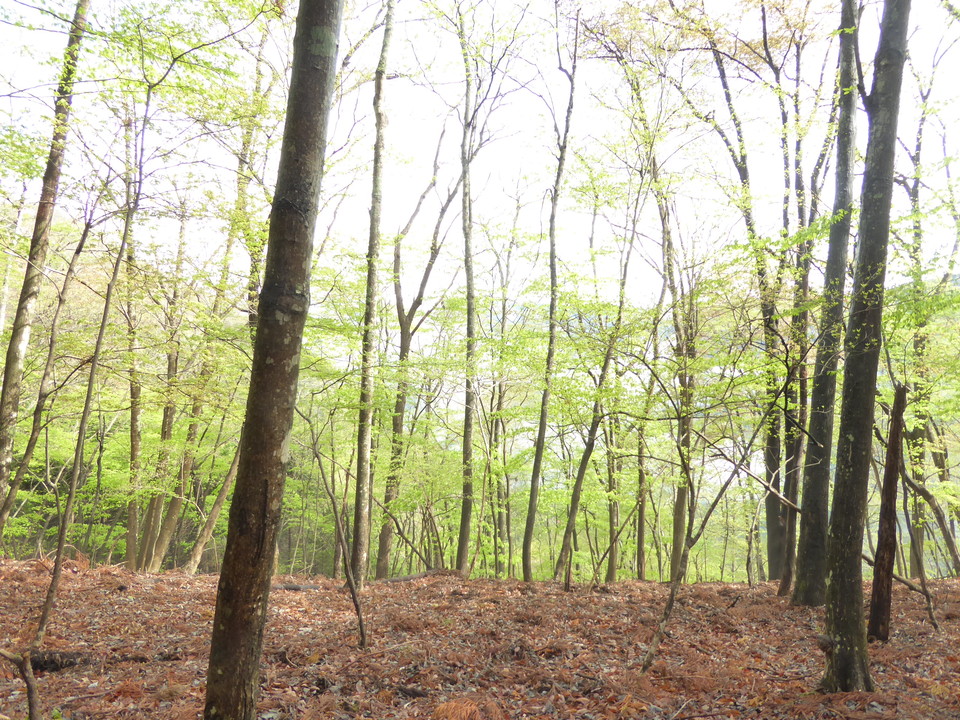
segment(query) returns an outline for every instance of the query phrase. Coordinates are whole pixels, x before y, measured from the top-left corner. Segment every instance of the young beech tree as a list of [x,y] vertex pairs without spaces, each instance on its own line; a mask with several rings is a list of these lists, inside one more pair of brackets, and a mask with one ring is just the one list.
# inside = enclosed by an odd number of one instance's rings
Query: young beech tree
[[298,13],[290,88],[277,183],[271,216],[263,286],[261,293],[245,424],[213,625],[204,716],[207,720],[254,720],[259,692],[259,666],[284,484],[284,475],[290,447],[303,329],[309,308],[309,290],[313,242],[326,145],[327,121],[335,78],[342,0],[302,0]]
[[557,162],[553,185],[550,192],[550,209],[548,230],[550,290],[547,349],[531,475],[527,514],[525,522],[522,546],[522,565],[523,581],[528,582],[533,580],[532,550],[539,497],[540,481],[545,450],[550,400],[556,354],[558,299],[557,240],[557,222],[560,199],[564,181],[564,171],[570,138],[575,96],[579,43],[579,16],[575,21],[573,47],[570,57],[570,69],[566,67],[560,54],[559,39],[559,29],[557,29],[557,51],[559,68],[568,81],[569,91],[562,129],[555,123],[557,147]]
[[373,110],[375,123],[375,135],[372,166],[372,184],[368,246],[366,258],[366,282],[361,351],[359,414],[357,430],[357,465],[354,514],[354,534],[351,561],[352,577],[361,590],[367,574],[370,528],[370,504],[373,477],[371,464],[374,405],[374,362],[379,296],[379,276],[380,230],[382,210],[382,183],[386,120],[383,97],[390,41],[392,35],[395,0],[386,0],[384,27],[381,50],[374,78]]
[[407,408],[410,391],[410,363],[414,337],[437,305],[423,309],[428,284],[447,233],[443,232],[444,221],[459,191],[462,178],[459,174],[443,196],[432,231],[429,253],[421,271],[415,295],[407,306],[402,287],[403,268],[402,257],[403,241],[409,233],[425,199],[435,188],[439,171],[439,158],[445,133],[441,132],[434,161],[432,177],[421,194],[413,211],[407,222],[394,239],[393,270],[393,284],[399,335],[398,374],[391,423],[389,467],[384,490],[384,506],[385,516],[379,534],[375,578],[380,579],[387,577],[389,573],[395,526],[391,506],[399,497],[400,479],[406,453]]
[[489,122],[492,113],[502,104],[507,93],[510,66],[522,38],[521,27],[525,12],[521,12],[515,22],[508,21],[499,27],[492,27],[490,37],[478,36],[478,29],[485,22],[484,14],[492,11],[481,4],[458,0],[451,14],[444,16],[458,40],[464,74],[461,116],[460,168],[461,172],[461,227],[463,236],[465,287],[466,332],[462,458],[462,481],[461,506],[456,559],[456,568],[465,574],[468,570],[471,529],[474,502],[473,461],[473,439],[477,397],[476,383],[478,346],[476,323],[476,300],[474,270],[473,234],[474,222],[473,214],[474,198],[471,183],[471,170],[480,150],[491,138]]
[[881,326],[898,117],[911,0],[885,0],[871,92],[864,100],[868,118],[868,140],[861,203],[858,252],[848,326],[834,492],[828,540],[828,578],[826,602],[827,668],[821,685],[826,692],[872,690],[873,684],[868,667],[867,640],[864,621],[861,555],[870,469],[876,385],[881,341]]

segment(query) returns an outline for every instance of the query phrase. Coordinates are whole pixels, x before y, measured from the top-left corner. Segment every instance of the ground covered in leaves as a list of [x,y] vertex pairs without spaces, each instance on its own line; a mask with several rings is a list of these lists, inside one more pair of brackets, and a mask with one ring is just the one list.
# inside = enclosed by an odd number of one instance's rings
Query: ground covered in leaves
[[[452,574],[436,574],[401,582],[371,583],[363,596],[371,647],[359,651],[353,606],[341,582],[320,578],[278,578],[275,582],[313,586],[301,590],[274,589],[265,641],[260,719],[317,720],[323,718],[432,718],[442,720],[641,718],[683,720],[698,718],[960,719],[960,585],[956,580],[932,583],[940,632],[931,627],[921,596],[896,588],[891,642],[871,645],[871,664],[878,692],[823,695],[816,692],[824,661],[815,639],[822,628],[821,611],[793,607],[776,593],[776,585],[703,584],[683,587],[657,662],[645,676],[638,669],[667,594],[666,585],[631,582],[567,592],[558,584],[464,579]],[[60,652],[68,667],[38,672],[38,685],[47,719],[59,708],[63,718],[200,718],[217,581],[214,576],[134,575],[117,568],[88,569],[68,564],[44,650]],[[50,575],[48,563],[0,561],[0,649],[20,651],[30,638]],[[0,664],[0,719],[26,717],[25,688],[10,662]]]

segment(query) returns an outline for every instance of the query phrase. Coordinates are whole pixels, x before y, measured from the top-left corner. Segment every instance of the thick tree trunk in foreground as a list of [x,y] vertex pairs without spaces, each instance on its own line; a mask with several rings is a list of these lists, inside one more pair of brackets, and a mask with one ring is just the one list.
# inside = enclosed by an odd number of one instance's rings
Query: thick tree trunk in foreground
[[904,426],[904,412],[906,404],[906,387],[901,385],[896,388],[893,406],[891,411],[889,435],[882,486],[879,525],[875,557],[868,631],[868,637],[882,641],[888,641],[892,595],[893,571],[897,542],[896,538],[897,528],[897,487],[901,464],[903,460],[902,445]]
[[846,357],[837,455],[835,483],[828,542],[828,579],[826,602],[826,633],[832,644],[821,686],[827,692],[873,690],[868,664],[866,628],[864,623],[861,556],[871,455],[877,371],[881,344],[881,326],[898,113],[905,55],[910,0],[886,0],[876,56],[872,91],[866,100],[869,128],[860,217],[859,246],[846,343]]
[[852,210],[853,167],[855,162],[856,74],[856,7],[853,0],[843,0],[840,39],[840,105],[837,135],[837,164],[833,222],[831,226],[820,325],[823,329],[817,348],[812,390],[806,461],[804,467],[799,536],[792,603],[817,607],[825,602],[829,492],[837,370],[841,337],[847,252]]
[[239,464],[213,626],[204,715],[205,719],[254,720],[259,689],[259,666],[276,539],[279,528],[284,481],[296,395],[302,334],[309,307],[309,286],[313,241],[324,160],[327,119],[335,78],[342,0],[302,0],[297,20],[292,73],[276,191],[272,208],[266,261]]
[[25,270],[5,358],[2,390],[0,394],[0,500],[7,494],[13,455],[14,438],[17,421],[24,363],[41,286],[48,247],[49,232],[53,219],[66,144],[80,44],[85,30],[89,0],[78,0],[69,35],[59,82],[55,96],[53,132]]

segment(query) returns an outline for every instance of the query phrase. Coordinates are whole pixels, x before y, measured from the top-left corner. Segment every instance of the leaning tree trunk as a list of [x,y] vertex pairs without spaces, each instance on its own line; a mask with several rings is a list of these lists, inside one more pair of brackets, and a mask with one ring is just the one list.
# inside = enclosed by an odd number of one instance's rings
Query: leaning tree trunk
[[78,0],[70,30],[54,104],[53,133],[43,179],[25,271],[5,358],[2,389],[0,393],[0,498],[6,497],[12,462],[15,431],[17,422],[24,364],[41,285],[44,277],[44,269],[65,151],[80,44],[85,30],[89,0]]
[[181,568],[184,573],[195,574],[199,566],[208,542],[212,537],[219,515],[236,478],[238,469],[239,453],[238,449],[215,499],[207,514],[207,516],[195,542],[188,558]]
[[279,529],[286,464],[289,454],[303,330],[308,311],[312,250],[326,145],[327,120],[335,79],[342,0],[302,0],[298,14],[291,80],[277,182],[271,216],[263,286],[259,306],[245,424],[213,626],[204,719],[254,720],[259,692],[259,667],[276,540]]
[[32,641],[27,650],[18,656],[2,650],[2,656],[17,664],[26,685],[29,715],[30,720],[40,720],[39,697],[31,663],[31,655],[37,652],[42,644],[54,610],[62,572],[67,536],[72,521],[77,492],[83,471],[86,430],[92,410],[97,383],[97,374],[112,304],[112,299],[125,249],[122,241],[105,294],[99,329],[91,358],[84,403],[80,415],[66,501],[60,521],[54,564],[50,580]]
[[905,56],[910,0],[885,0],[871,93],[865,100],[869,125],[859,231],[860,239],[848,327],[834,493],[828,541],[828,578],[826,602],[826,634],[831,645],[822,686],[828,692],[872,690],[873,685],[868,666],[867,639],[864,622],[861,556],[871,458],[875,397],[881,340],[881,325],[899,104]]
[[0,538],[3,534],[3,529],[10,515],[19,490],[26,476],[38,442],[45,425],[44,420],[50,399],[56,389],[55,376],[56,353],[58,346],[61,313],[66,305],[68,293],[76,276],[80,258],[94,223],[88,218],[66,272],[58,294],[58,301],[51,320],[47,345],[47,354],[40,382],[38,394],[33,413],[31,431],[19,462],[17,470],[0,510]]
[[554,580],[559,580],[570,561],[575,548],[577,519],[581,503],[582,489],[604,414],[602,403],[602,396],[606,388],[606,382],[612,365],[617,343],[620,338],[626,297],[625,288],[633,244],[628,247],[621,269],[617,315],[608,335],[602,366],[596,380],[596,395],[593,405],[590,425],[586,437],[571,495],[569,510],[559,552],[554,569]]

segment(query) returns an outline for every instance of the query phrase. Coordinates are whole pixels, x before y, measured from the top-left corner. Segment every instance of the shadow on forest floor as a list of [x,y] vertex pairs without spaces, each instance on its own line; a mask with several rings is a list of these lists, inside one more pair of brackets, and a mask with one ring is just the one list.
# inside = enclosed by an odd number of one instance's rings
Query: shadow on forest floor
[[[349,718],[454,718],[461,720],[576,718],[645,718],[669,720],[712,718],[947,720],[960,717],[960,581],[931,582],[941,633],[931,628],[921,596],[895,587],[891,642],[869,649],[877,692],[822,695],[815,692],[824,663],[816,642],[823,611],[792,607],[771,582],[757,586],[717,583],[684,586],[659,657],[648,675],[637,671],[667,593],[667,586],[631,581],[567,593],[557,584],[462,579],[452,574],[437,574],[402,582],[371,583],[363,595],[371,646],[365,653],[356,648],[356,622],[342,581],[281,577],[276,582],[312,584],[307,590],[274,590],[265,640],[260,717],[266,720],[309,720]],[[37,673],[46,718],[58,707],[65,718],[197,718],[201,714],[216,583],[215,576],[135,575],[113,567],[92,570],[68,563],[44,649],[68,659],[62,669]],[[33,629],[49,578],[49,566],[41,561],[0,561],[0,648],[19,652]],[[0,715],[19,720],[27,715],[24,688],[11,663],[0,664]]]

